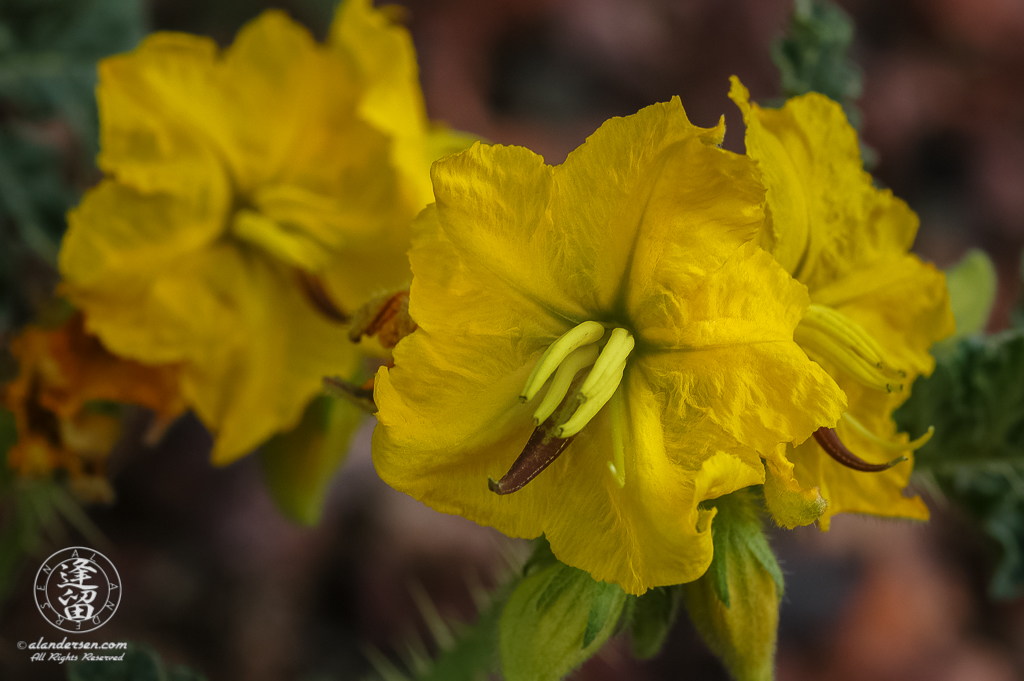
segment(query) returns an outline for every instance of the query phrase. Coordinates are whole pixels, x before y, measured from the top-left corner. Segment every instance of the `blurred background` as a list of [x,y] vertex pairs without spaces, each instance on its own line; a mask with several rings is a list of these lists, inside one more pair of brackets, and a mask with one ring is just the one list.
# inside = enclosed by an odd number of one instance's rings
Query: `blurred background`
[[[473,621],[481,588],[493,587],[528,548],[459,517],[443,516],[388,488],[375,475],[369,455],[370,424],[363,428],[333,487],[323,522],[315,529],[293,525],[275,511],[252,456],[222,470],[208,465],[209,439],[195,419],[184,417],[155,448],[141,445],[147,417],[140,412],[111,460],[116,504],[89,510],[91,519],[106,538],[104,550],[121,572],[125,595],[117,615],[89,640],[130,640],[148,643],[170,662],[187,664],[214,679],[335,681],[371,677],[373,650],[391,658],[417,640],[435,646],[426,624],[432,607],[451,620]],[[789,0],[410,0],[404,13],[419,52],[422,82],[430,116],[495,142],[527,146],[558,164],[606,119],[679,95],[694,123],[710,127],[723,113],[728,124],[725,147],[742,152],[742,120],[726,96],[729,75],[738,75],[760,102],[783,95],[769,50],[788,24]],[[873,173],[921,215],[916,252],[946,267],[975,245],[989,252],[999,273],[999,289],[989,331],[1005,328],[1020,286],[1019,271],[1024,234],[1024,4],[1018,0],[846,0],[839,3],[857,23],[853,57],[863,70],[862,136],[878,157]],[[1001,681],[1024,678],[1024,601],[990,601],[988,583],[997,554],[955,508],[926,495],[934,520],[924,525],[839,516],[827,535],[811,527],[770,534],[787,578],[778,652],[779,680]],[[323,37],[334,7],[329,0],[258,1],[154,0],[146,9],[150,29],[205,33],[226,46],[241,25],[267,7],[281,7]],[[615,640],[572,679],[727,679],[683,615],[659,658],[633,662],[626,641]],[[30,665],[11,643],[57,633],[37,614],[30,584],[44,553],[27,561],[0,612],[0,678],[57,680],[65,674],[57,665]],[[65,119],[57,118],[37,127],[42,140],[63,157],[71,183],[84,188],[98,178],[74,158],[89,152]],[[43,291],[53,282],[29,264],[17,274]],[[72,531],[57,547],[82,540]]]

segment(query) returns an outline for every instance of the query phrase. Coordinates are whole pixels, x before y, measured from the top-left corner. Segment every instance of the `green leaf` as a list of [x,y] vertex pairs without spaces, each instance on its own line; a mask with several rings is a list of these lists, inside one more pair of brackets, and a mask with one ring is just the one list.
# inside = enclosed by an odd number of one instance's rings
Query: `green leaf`
[[915,477],[919,482],[960,507],[986,531],[1000,549],[1002,556],[990,587],[993,597],[1012,598],[1024,594],[1024,379],[1024,328],[992,336],[963,339],[948,356],[940,357],[933,375],[915,381],[910,399],[893,415],[901,431],[922,433],[930,426],[936,427],[933,438],[915,454]]
[[[691,620],[711,650],[720,656],[733,676],[740,681],[767,681],[774,678],[774,655],[778,618],[778,608],[782,592],[782,574],[764,535],[760,518],[761,500],[757,491],[747,489],[716,499],[711,503],[719,510],[712,523],[714,558],[708,572],[696,581],[680,586]],[[715,582],[724,581],[724,587]]]
[[956,330],[954,335],[936,344],[931,353],[937,357],[952,353],[961,339],[983,332],[989,318],[995,298],[998,280],[995,269],[990,259],[985,252],[979,249],[972,249],[954,266],[946,270],[946,282],[950,297],[950,302],[956,324]]
[[822,0],[796,0],[786,35],[772,45],[772,58],[779,70],[783,91],[788,98],[814,91],[823,94],[841,104],[852,126],[859,129],[861,114],[855,103],[862,93],[862,78],[860,70],[848,56],[854,35],[854,24],[847,14],[835,4]]
[[839,102],[858,98],[862,91],[862,77],[859,69],[848,57],[854,35],[854,25],[851,19],[839,6],[826,0],[796,0],[786,35],[772,46],[772,58],[779,69],[784,93],[791,97],[813,91],[823,94]]
[[502,671],[506,681],[557,681],[595,654],[613,632],[626,600],[626,595],[618,586],[596,582],[584,571],[556,562],[534,571],[518,584],[502,614],[499,635]]
[[631,631],[632,647],[634,656],[639,659],[650,659],[659,653],[678,615],[681,592],[680,587],[657,587],[636,598],[632,616]]
[[130,642],[127,651],[103,651],[94,653],[98,656],[123,656],[122,660],[96,661],[81,660],[68,663],[67,674],[68,681],[205,681],[205,676],[185,667],[166,668],[158,653],[146,646]]
[[319,521],[328,488],[336,470],[345,460],[354,434],[362,422],[363,411],[349,402],[321,395],[317,397],[308,405],[298,426],[291,431],[271,438],[260,450],[260,460],[268,488],[280,511],[288,518],[307,525],[314,525]]

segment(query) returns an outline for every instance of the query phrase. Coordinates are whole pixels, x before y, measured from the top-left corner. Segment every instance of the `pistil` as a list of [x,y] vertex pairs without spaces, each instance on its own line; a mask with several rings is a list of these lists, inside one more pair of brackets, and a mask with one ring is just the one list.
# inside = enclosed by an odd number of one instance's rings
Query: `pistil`
[[[613,460],[607,464],[619,487],[625,484],[624,408],[621,399],[615,399],[630,355],[635,345],[634,337],[624,327],[613,328],[609,334],[602,323],[590,321],[580,324],[564,334],[548,347],[537,362],[527,380],[520,397],[523,402],[534,399],[547,384],[547,391],[534,413],[535,429],[523,451],[500,481],[489,480],[489,488],[499,494],[507,494],[520,489],[546,468],[565,450],[569,443],[600,411],[608,402],[612,401],[612,440]],[[577,374],[591,366],[586,376]]]
[[835,430],[831,428],[823,427],[814,432],[813,437],[825,452],[840,464],[851,469],[864,472],[881,472],[907,460],[906,456],[901,456],[886,463],[880,464],[870,464],[851,452],[840,439]]

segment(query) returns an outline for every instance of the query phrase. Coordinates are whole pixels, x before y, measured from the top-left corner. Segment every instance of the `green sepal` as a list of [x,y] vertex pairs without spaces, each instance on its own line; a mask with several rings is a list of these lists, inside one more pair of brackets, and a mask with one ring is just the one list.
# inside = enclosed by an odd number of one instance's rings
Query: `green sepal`
[[939,342],[932,349],[932,354],[937,357],[946,357],[955,351],[957,344],[963,339],[983,332],[986,326],[994,303],[997,287],[997,275],[993,264],[985,252],[979,249],[972,249],[956,264],[945,271],[947,287],[949,291],[951,308],[955,319],[956,329],[954,335]]
[[681,596],[681,588],[677,586],[656,587],[636,598],[633,607],[630,633],[632,642],[633,655],[638,659],[650,659],[659,653],[678,615]]
[[500,621],[499,643],[503,674],[506,681],[557,681],[597,652],[614,631],[626,601],[626,594],[616,585],[596,582],[585,572],[557,561],[533,569],[518,585],[505,608]]
[[363,411],[348,402],[322,395],[317,397],[308,405],[298,426],[289,432],[273,437],[261,447],[260,460],[268,490],[282,514],[299,523],[313,525],[319,521],[329,484],[336,470],[345,461],[352,438],[362,421]]
[[759,512],[761,506],[759,493],[748,488],[710,502],[719,510],[712,523],[714,558],[708,571],[698,580],[681,586],[684,601],[692,621],[710,649],[721,658],[732,675],[739,681],[769,681],[774,678],[774,659],[779,604],[782,594],[782,574],[763,533]]

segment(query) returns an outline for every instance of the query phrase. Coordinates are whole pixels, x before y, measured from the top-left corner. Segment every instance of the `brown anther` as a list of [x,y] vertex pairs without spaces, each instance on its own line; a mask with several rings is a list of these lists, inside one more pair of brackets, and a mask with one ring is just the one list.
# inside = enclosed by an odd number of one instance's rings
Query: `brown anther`
[[326,289],[321,279],[305,271],[297,270],[296,277],[300,287],[311,305],[330,320],[344,325],[350,321],[349,316],[335,303]]
[[349,339],[356,343],[364,336],[372,337],[376,335],[383,348],[393,348],[401,339],[415,331],[417,326],[409,314],[409,290],[404,290],[397,293],[380,296],[371,300],[357,311],[352,321],[352,327],[349,333]]
[[507,495],[519,490],[541,473],[563,453],[574,437],[558,438],[553,436],[556,421],[555,417],[551,417],[535,429],[522,452],[505,475],[498,481],[488,478],[488,489],[500,495]]
[[840,439],[833,428],[822,427],[814,432],[813,437],[825,452],[835,460],[844,466],[861,472],[881,472],[907,460],[903,455],[884,464],[872,464],[865,461],[851,452]]

